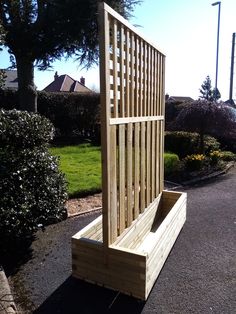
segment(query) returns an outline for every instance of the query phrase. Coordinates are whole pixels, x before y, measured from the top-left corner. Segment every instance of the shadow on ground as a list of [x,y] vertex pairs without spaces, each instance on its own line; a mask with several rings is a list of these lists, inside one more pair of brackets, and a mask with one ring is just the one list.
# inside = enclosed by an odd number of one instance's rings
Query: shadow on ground
[[81,314],[114,313],[124,313],[141,314],[144,304],[144,302],[108,289],[84,282],[84,281],[76,279],[70,276],[52,295],[48,297],[46,301],[36,310],[32,313],[37,314],[61,313],[59,314]]

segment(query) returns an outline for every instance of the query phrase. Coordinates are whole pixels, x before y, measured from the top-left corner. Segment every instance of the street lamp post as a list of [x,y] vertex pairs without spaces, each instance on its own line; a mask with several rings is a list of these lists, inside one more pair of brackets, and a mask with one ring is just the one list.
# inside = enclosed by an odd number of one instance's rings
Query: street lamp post
[[216,58],[216,67],[215,84],[215,100],[217,100],[217,91],[218,75],[218,65],[219,49],[219,39],[220,23],[220,19],[221,7],[221,3],[219,0],[218,2],[212,3],[212,6],[214,6],[218,5],[218,18],[217,35],[217,41]]

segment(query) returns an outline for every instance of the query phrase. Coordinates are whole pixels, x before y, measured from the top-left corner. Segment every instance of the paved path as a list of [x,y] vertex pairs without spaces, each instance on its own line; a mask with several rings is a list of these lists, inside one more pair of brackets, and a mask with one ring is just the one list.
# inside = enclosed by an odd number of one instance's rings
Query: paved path
[[38,234],[38,240],[34,242],[33,247],[32,259],[23,266],[16,275],[11,278],[11,283],[20,289],[21,295],[29,306],[31,314],[33,306],[38,309],[33,313],[92,314],[103,313],[136,314],[143,313],[147,314],[156,313],[164,313],[168,314],[177,313],[206,313],[232,314],[236,313],[236,177],[236,169],[232,169],[228,174],[206,184],[186,189],[188,196],[187,221],[175,244],[151,293],[146,303],[142,302],[107,289],[88,284],[70,277],[71,270],[70,247],[70,236],[94,219],[98,214],[94,214],[76,218],[72,218],[59,224],[47,228],[46,232]]

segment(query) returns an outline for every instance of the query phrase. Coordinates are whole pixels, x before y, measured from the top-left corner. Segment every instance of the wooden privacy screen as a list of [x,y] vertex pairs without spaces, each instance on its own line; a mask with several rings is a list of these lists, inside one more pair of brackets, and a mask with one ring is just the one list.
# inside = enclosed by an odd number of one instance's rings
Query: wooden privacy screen
[[117,238],[154,200],[163,190],[164,122],[164,80],[165,56],[148,41],[146,41],[131,25],[103,2],[100,6],[100,64],[102,137],[103,188],[103,241],[105,248],[114,243]]

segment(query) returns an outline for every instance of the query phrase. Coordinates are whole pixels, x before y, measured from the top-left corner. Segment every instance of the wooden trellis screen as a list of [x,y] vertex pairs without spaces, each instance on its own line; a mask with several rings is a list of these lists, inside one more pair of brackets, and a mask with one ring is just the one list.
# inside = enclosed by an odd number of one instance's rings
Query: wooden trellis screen
[[102,126],[103,198],[103,245],[108,246],[115,242],[119,236],[154,200],[160,194],[163,189],[164,121],[164,83],[165,57],[155,46],[138,34],[136,29],[128,23],[105,4],[100,4],[100,72],[102,112]]

